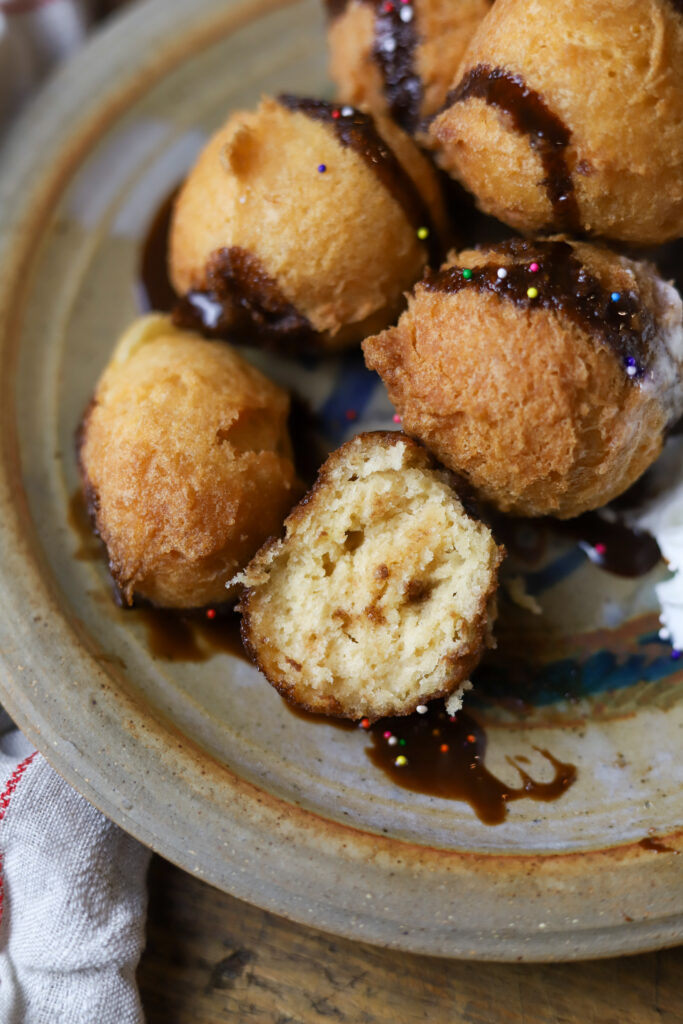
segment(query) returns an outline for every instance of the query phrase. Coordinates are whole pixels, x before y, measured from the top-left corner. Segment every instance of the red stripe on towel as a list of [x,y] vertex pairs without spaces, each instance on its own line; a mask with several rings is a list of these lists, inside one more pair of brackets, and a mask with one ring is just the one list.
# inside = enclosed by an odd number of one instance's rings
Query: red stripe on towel
[[54,2],[54,0],[0,0],[0,13],[14,15],[28,13],[34,10]]
[[[17,766],[10,776],[3,791],[0,795],[0,823],[4,819],[12,797],[18,785],[26,770],[39,752],[36,750]],[[2,920],[4,897],[3,855],[0,850],[0,924]]]

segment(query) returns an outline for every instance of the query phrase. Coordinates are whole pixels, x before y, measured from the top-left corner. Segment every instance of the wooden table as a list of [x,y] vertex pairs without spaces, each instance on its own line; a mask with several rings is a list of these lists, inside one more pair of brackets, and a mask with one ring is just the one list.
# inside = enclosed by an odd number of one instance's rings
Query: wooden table
[[634,957],[571,964],[513,965],[448,961],[385,950],[315,932],[249,906],[206,885],[157,857],[151,867],[148,945],[140,966],[139,977],[148,1024],[410,1024],[427,1021],[431,1024],[683,1024],[683,947]]

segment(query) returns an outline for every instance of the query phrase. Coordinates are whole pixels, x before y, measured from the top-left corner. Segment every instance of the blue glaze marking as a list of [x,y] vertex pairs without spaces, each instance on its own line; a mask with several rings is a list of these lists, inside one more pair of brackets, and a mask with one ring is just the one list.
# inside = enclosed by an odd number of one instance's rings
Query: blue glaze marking
[[646,633],[633,641],[641,647],[656,645],[661,652],[636,652],[617,654],[608,650],[597,651],[584,659],[566,658],[543,665],[523,666],[524,680],[515,677],[520,673],[519,665],[508,674],[505,667],[485,663],[473,675],[475,688],[467,702],[481,707],[513,697],[537,706],[545,706],[562,701],[572,702],[643,683],[659,682],[681,673],[681,668],[670,657],[670,645],[658,639],[656,634]]
[[[359,422],[374,392],[380,384],[379,376],[367,369],[360,353],[354,353],[341,363],[333,389],[318,410],[324,432],[335,444],[341,443],[349,433],[358,433],[364,429]],[[348,410],[353,410],[355,417],[352,422],[347,419]]]
[[576,544],[567,552],[540,570],[529,573],[524,576],[527,593],[536,597],[570,576],[585,564],[588,555]]

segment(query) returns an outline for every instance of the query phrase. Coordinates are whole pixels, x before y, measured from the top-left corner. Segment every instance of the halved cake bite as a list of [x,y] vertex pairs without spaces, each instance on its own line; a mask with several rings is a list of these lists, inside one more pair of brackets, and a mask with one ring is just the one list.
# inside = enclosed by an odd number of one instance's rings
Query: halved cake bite
[[488,527],[465,508],[457,492],[457,477],[439,467],[423,447],[399,432],[362,433],[333,453],[322,467],[315,485],[286,519],[285,539],[268,541],[233,582],[246,586],[240,603],[243,642],[255,663],[284,697],[312,712],[354,719],[408,714],[434,697],[461,695],[491,636],[498,571],[504,552],[495,542]]

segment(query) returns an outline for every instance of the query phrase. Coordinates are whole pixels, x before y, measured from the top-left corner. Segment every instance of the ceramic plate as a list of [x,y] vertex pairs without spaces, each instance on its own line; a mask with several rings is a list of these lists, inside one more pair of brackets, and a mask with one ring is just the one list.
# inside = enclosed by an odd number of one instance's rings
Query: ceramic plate
[[[77,486],[73,432],[116,337],[139,310],[136,277],[141,241],[156,207],[187,170],[209,132],[235,107],[281,90],[327,95],[323,19],[317,3],[150,0],[108,28],[61,74],[13,134],[1,172],[0,393],[0,565],[0,698],[23,729],[68,780],[121,826],[170,859],[226,891],[307,924],[367,941],[443,956],[517,960],[572,959],[652,949],[683,939],[682,775],[683,675],[659,636],[653,584],[667,575],[663,568],[631,581],[600,571],[576,547],[524,526],[513,540],[518,571],[544,611],[539,617],[504,600],[499,653],[481,674],[471,705],[488,733],[487,767],[508,785],[519,786],[519,767],[543,783],[554,771],[539,749],[578,767],[577,781],[554,803],[518,800],[496,827],[483,823],[467,803],[407,790],[369,761],[370,736],[298,719],[247,662],[220,651],[202,662],[171,662],[152,655],[143,621],[113,607],[104,563],[76,558],[80,542],[69,521],[69,501]],[[356,355],[330,362],[289,362],[250,354],[271,376],[310,398],[333,444],[361,429],[391,424],[391,411],[381,385]]]

